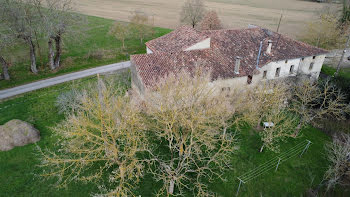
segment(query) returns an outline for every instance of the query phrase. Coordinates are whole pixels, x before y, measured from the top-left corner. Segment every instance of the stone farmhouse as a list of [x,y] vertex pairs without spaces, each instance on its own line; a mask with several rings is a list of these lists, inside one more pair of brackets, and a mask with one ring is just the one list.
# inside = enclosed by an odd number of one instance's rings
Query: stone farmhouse
[[133,55],[131,57],[132,86],[136,86],[142,93],[156,84],[158,80],[166,76],[171,73],[176,73],[184,69],[190,72],[194,71],[197,65],[211,70],[213,83],[223,89],[238,88],[256,85],[267,80],[280,79],[302,75],[317,79],[319,76],[327,51],[292,39],[284,35],[256,26],[252,26],[246,29],[231,29],[204,31],[200,31],[188,26],[183,26],[170,33],[146,43],[147,49],[147,54]]

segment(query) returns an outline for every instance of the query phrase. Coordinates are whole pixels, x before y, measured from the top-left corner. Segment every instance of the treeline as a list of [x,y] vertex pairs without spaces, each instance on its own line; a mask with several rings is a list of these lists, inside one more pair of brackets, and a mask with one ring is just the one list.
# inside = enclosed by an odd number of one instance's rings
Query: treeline
[[60,67],[63,37],[67,35],[73,36],[75,34],[73,26],[78,26],[84,21],[81,15],[76,14],[72,12],[74,10],[72,0],[0,0],[0,62],[2,65],[2,78],[6,80],[10,80],[10,75],[8,71],[9,62],[4,55],[4,50],[18,45],[29,48],[30,64],[30,71],[36,74],[38,73],[37,62],[37,52],[40,57],[42,54],[41,46],[39,41],[43,40],[47,43],[48,51],[48,65],[51,70],[54,70]]

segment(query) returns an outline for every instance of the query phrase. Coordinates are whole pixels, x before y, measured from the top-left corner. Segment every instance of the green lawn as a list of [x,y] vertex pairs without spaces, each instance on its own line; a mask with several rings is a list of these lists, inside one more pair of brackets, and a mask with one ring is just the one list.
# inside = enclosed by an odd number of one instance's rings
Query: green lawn
[[[136,38],[126,40],[126,50],[121,50],[122,43],[111,35],[108,34],[109,28],[113,25],[114,21],[113,20],[90,16],[86,16],[87,20],[84,26],[78,28],[81,33],[64,39],[63,46],[62,67],[56,71],[50,71],[47,65],[47,45],[45,40],[39,42],[42,52],[43,65],[41,62],[41,57],[37,57],[39,72],[39,74],[35,75],[29,71],[28,49],[27,49],[26,45],[18,45],[7,52],[7,57],[11,58],[12,65],[9,69],[10,74],[12,79],[9,81],[0,80],[0,89],[3,89],[23,84],[42,79],[80,70],[113,63],[129,60],[130,54],[146,53],[145,45],[140,43],[140,40]],[[146,39],[146,41],[163,35],[170,32],[172,30],[155,27],[154,35]]]
[[[282,144],[282,152],[287,150],[305,139],[310,139],[313,143],[307,153],[302,158],[296,157],[292,158],[281,164],[277,172],[272,170],[243,185],[240,192],[240,196],[302,196],[311,185],[315,186],[320,182],[328,164],[324,157],[324,144],[331,139],[323,133],[316,129],[309,128],[302,131],[302,137],[295,139],[291,139]],[[35,145],[28,145],[23,147],[19,147],[7,152],[0,152],[0,196],[87,196],[92,193],[98,193],[99,191],[96,185],[89,184],[75,183],[70,184],[67,189],[57,189],[51,185],[55,182],[53,181],[43,181],[38,175],[42,170],[37,166],[39,163]],[[53,148],[55,141],[51,128],[64,119],[63,115],[58,114],[58,110],[54,103],[57,97],[61,92],[68,91],[72,86],[81,88],[87,83],[97,81],[94,77],[71,82],[26,94],[20,97],[0,103],[0,108],[10,105],[10,107],[0,110],[0,124],[3,124],[12,119],[20,119],[32,123],[36,128],[40,130],[42,138],[38,145],[42,148]],[[238,181],[237,177],[267,161],[279,155],[267,150],[261,153],[257,152],[261,145],[258,134],[250,128],[246,128],[238,135],[239,141],[240,149],[236,154],[232,156],[231,163],[233,168],[225,174],[226,181],[217,181],[210,184],[210,188],[220,196],[234,196],[238,185]],[[152,180],[150,176],[147,176],[135,193],[144,196],[154,196],[154,191],[158,188],[161,183],[157,183]]]
[[[333,75],[336,71],[336,69],[327,65],[323,65],[321,72],[327,75],[332,76],[333,76]],[[342,68],[341,70],[340,68],[339,76],[343,77],[350,80],[350,68]]]

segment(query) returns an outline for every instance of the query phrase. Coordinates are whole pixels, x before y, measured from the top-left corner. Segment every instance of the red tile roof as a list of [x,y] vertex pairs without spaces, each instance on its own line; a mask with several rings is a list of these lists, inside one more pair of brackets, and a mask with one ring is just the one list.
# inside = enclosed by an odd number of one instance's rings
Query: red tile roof
[[188,26],[181,26],[175,30],[170,33],[156,39],[150,41],[146,43],[146,46],[154,52],[176,52],[184,50],[197,43],[204,40],[209,37],[204,35],[200,32],[193,28]]
[[[146,87],[150,87],[154,83],[160,78],[172,72],[176,72],[183,68],[189,71],[194,70],[195,66],[202,66],[212,71],[213,79],[222,78],[230,78],[251,75],[256,71],[256,63],[261,40],[263,42],[261,55],[259,63],[259,68],[271,62],[317,55],[328,53],[327,51],[292,39],[280,34],[259,27],[239,30],[219,30],[199,32],[191,27],[184,26],[164,36],[148,42],[147,46],[155,53],[149,54],[135,55],[131,56],[131,60],[140,76],[142,81]],[[209,37],[211,38],[211,49],[184,51],[183,50]],[[234,74],[235,60],[237,56],[241,57],[241,64],[239,74]],[[269,40],[273,41],[271,55],[265,54]]]

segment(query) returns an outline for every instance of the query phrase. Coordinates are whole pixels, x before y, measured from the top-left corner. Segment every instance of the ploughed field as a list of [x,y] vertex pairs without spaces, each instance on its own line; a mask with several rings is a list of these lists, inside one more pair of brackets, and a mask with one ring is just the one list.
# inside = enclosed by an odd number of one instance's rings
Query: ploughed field
[[[247,27],[248,24],[254,24],[276,30],[282,10],[284,15],[281,26],[280,32],[295,37],[305,28],[307,22],[317,19],[317,12],[321,10],[326,4],[300,0],[206,0],[206,8],[217,11],[225,27],[230,28],[240,28]],[[181,8],[185,0],[143,0],[145,1],[137,0],[78,0],[76,4],[79,12],[90,15],[98,16],[106,18],[128,21],[132,11],[138,10],[143,11],[154,17],[155,26],[170,28],[172,29],[180,25],[179,20]]]

